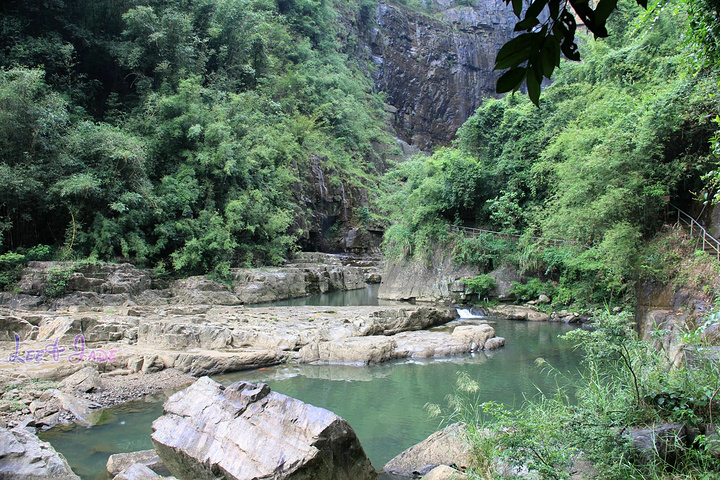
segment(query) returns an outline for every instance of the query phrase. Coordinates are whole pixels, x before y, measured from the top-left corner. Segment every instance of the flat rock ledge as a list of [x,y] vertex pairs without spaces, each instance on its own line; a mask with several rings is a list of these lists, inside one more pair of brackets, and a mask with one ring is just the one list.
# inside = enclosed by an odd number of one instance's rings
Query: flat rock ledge
[[[0,343],[0,381],[9,383],[28,378],[56,381],[82,370],[64,383],[62,389],[75,394],[103,390],[96,374],[83,368],[91,366],[104,376],[156,372],[173,368],[197,377],[274,365],[289,361],[301,363],[324,362],[360,364],[377,363],[396,358],[446,356],[482,350],[495,335],[492,327],[485,325],[459,325],[451,332],[429,332],[431,328],[448,324],[458,317],[454,308],[421,306],[371,307],[276,307],[258,308],[205,306],[97,308],[80,311],[31,311],[0,309],[0,322],[4,317],[25,328],[8,330],[8,338]],[[335,352],[350,346],[351,350],[346,359]],[[495,340],[487,346],[494,348],[501,346],[502,341]]]
[[329,411],[272,391],[267,385],[238,382],[226,387],[204,376],[187,388],[171,396],[164,406],[164,415],[153,422],[152,441],[159,456],[172,474],[179,479],[210,480],[218,479],[237,480],[249,480],[261,478],[267,480],[377,480],[378,476],[364,452],[353,430],[346,421]]

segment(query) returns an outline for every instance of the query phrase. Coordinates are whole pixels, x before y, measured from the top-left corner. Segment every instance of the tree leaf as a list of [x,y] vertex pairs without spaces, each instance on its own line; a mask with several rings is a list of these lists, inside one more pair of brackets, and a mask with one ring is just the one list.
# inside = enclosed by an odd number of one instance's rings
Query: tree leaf
[[512,4],[514,13],[519,19],[522,12],[523,2],[523,0],[512,0]]
[[595,9],[595,17],[597,22],[601,22],[605,24],[610,14],[617,8],[617,4],[618,0],[600,0],[597,5]]
[[537,50],[537,45],[541,40],[541,36],[536,33],[524,33],[514,38],[508,42],[501,48],[496,57],[495,68],[497,70],[514,67],[527,60],[530,56],[533,50]]
[[504,73],[498,80],[496,90],[497,93],[504,93],[517,90],[522,84],[527,72],[526,67],[515,67]]
[[568,60],[579,61],[580,57],[579,50],[577,44],[573,41],[566,39],[566,41],[562,43],[561,48],[562,52]]
[[540,23],[538,19],[533,17],[534,18],[527,18],[517,23],[514,28],[514,31],[530,30],[531,29],[536,25]]
[[547,36],[544,42],[540,54],[540,61],[542,68],[543,75],[548,78],[551,78],[554,69],[559,63],[560,44],[555,36]]
[[535,106],[539,106],[539,99],[541,90],[540,83],[533,73],[529,72],[526,76],[526,83],[528,91],[528,96]]
[[537,18],[547,4],[549,0],[535,0],[528,8],[525,14],[525,18],[528,19],[533,18]]

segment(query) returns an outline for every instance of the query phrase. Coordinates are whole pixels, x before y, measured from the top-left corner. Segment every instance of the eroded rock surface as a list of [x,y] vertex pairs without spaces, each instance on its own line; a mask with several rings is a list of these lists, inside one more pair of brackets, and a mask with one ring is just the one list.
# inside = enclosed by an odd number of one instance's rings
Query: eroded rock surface
[[152,438],[157,452],[173,475],[181,479],[210,480],[220,478],[240,480],[262,479],[345,480],[376,480],[377,475],[350,425],[344,420],[331,412],[272,391],[267,385],[238,382],[226,387],[204,376],[186,389],[175,394],[164,404],[164,415],[154,422]]
[[[343,291],[363,288],[369,283],[380,283],[381,271],[379,258],[312,253],[298,253],[293,260],[280,267],[256,269],[233,269],[231,284],[223,284],[204,276],[191,277],[173,282],[153,278],[150,272],[128,264],[60,262],[30,262],[23,271],[16,295],[0,295],[0,303],[16,308],[37,308],[44,304],[59,309],[85,309],[97,307],[118,307],[130,304],[157,306],[164,305],[234,305],[260,303],[336,291]],[[33,332],[33,325],[11,317],[0,318],[0,326],[12,327],[23,339]],[[65,286],[59,299],[48,298],[48,286],[58,287]]]
[[420,443],[406,450],[388,462],[384,467],[384,471],[391,474],[410,477],[427,474],[439,465],[452,466],[458,468],[467,468],[471,462],[470,448],[468,444],[461,424],[456,423],[436,432]]
[[65,480],[81,480],[78,476],[73,473],[63,456],[55,451],[49,443],[41,441],[33,434],[22,428],[15,428],[11,430],[0,427],[0,477],[4,480],[35,480],[42,479]]

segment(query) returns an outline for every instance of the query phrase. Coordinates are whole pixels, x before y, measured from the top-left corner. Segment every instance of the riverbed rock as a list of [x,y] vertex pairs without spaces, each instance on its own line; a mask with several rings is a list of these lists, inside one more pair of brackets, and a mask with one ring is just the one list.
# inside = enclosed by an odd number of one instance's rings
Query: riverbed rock
[[462,424],[456,423],[436,432],[420,443],[406,450],[388,462],[383,468],[385,472],[393,475],[408,476],[425,475],[439,465],[453,466],[459,468],[466,468],[470,465],[471,453]]
[[88,366],[64,379],[58,386],[60,390],[66,393],[76,393],[78,392],[85,393],[100,389],[102,385],[101,376],[95,368]]
[[323,363],[332,364],[336,363],[345,364],[366,365],[382,363],[396,358],[397,343],[391,337],[381,336],[367,336],[363,337],[354,337],[333,341],[318,342],[307,345],[298,352],[297,360],[301,363]]
[[494,337],[487,340],[484,347],[484,350],[488,351],[490,350],[494,350],[503,347],[505,344],[505,338],[503,337]]
[[142,464],[150,469],[157,474],[162,475],[170,475],[169,471],[160,458],[155,450],[144,450],[142,451],[114,454],[109,456],[106,466],[107,471],[111,477],[117,475],[131,466],[135,464]]
[[194,305],[198,304],[205,305],[238,305],[243,302],[232,291],[228,286],[215,281],[211,280],[205,276],[195,276],[175,281],[171,289],[174,299],[174,301],[183,305]]
[[113,477],[113,480],[156,480],[162,477],[147,466],[141,463],[135,463],[122,471]]
[[37,334],[37,328],[25,319],[11,314],[6,315],[0,315],[0,340],[14,342],[16,333],[20,341],[28,339]]
[[15,428],[11,430],[0,427],[0,477],[4,480],[33,480],[42,479],[65,480],[81,480],[78,476],[73,473],[63,456],[54,450],[50,444],[39,439],[33,434],[22,428]]
[[422,477],[422,480],[465,480],[468,478],[466,474],[448,466],[444,465],[439,465]]
[[172,395],[164,405],[164,415],[153,422],[152,441],[160,457],[171,472],[180,479],[211,480],[221,478],[232,480],[268,479],[359,480],[377,480],[377,475],[352,429],[343,419],[328,411],[272,391],[267,385],[238,382],[226,387],[204,376],[186,389]]
[[506,305],[487,306],[487,311],[489,316],[505,318],[511,320],[542,321],[550,321],[550,315],[540,311],[536,308],[531,306]]
[[682,450],[687,446],[687,430],[685,426],[680,424],[662,424],[647,428],[634,428],[629,430],[625,435],[635,449],[635,462],[652,464],[659,459],[672,464],[675,460],[678,454]]
[[[48,389],[37,399],[30,404],[31,410],[37,422],[47,426],[52,426],[53,414],[67,412],[73,416],[76,423],[82,426],[91,426],[97,421],[97,409],[101,406],[88,400],[74,396],[56,389]],[[55,422],[60,418],[54,418]]]

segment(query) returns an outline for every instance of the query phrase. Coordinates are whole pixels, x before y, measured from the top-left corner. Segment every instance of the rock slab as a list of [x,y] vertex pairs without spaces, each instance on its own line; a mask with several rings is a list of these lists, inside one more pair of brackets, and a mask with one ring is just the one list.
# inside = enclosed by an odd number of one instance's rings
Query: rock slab
[[81,480],[78,476],[73,473],[63,456],[56,452],[50,444],[42,441],[25,429],[15,428],[11,430],[0,428],[0,478],[4,480],[32,480],[43,479],[66,480]]
[[248,480],[260,478],[267,480],[377,480],[377,475],[354,432],[346,421],[329,411],[272,391],[267,385],[238,382],[226,387],[204,376],[186,389],[175,394],[164,404],[164,415],[153,423],[152,441],[158,454],[172,474],[179,479],[210,480],[221,478],[229,480]]

